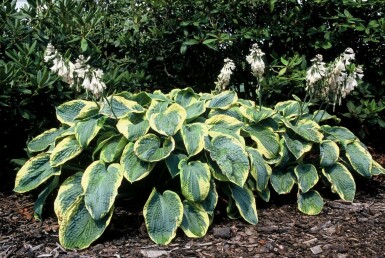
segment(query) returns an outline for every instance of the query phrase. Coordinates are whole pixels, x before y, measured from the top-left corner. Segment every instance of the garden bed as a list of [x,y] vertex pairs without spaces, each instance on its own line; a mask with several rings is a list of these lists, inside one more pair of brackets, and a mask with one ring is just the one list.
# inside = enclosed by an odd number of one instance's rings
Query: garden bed
[[[308,216],[301,213],[297,210],[294,195],[275,196],[272,203],[266,204],[258,200],[259,223],[255,226],[247,224],[242,220],[228,220],[224,213],[226,209],[219,209],[206,236],[200,239],[188,239],[181,230],[169,246],[158,246],[149,239],[140,213],[129,213],[125,207],[120,203],[112,220],[104,235],[89,248],[82,251],[72,251],[63,249],[58,243],[58,227],[55,216],[50,215],[42,222],[34,221],[32,211],[34,200],[31,195],[14,194],[9,191],[0,194],[0,257],[159,257],[313,257],[381,257],[385,255],[385,248],[382,237],[385,230],[385,176],[378,176],[366,182],[358,182],[357,194],[354,203],[349,203],[334,199],[332,195],[325,199],[325,207],[319,216]],[[384,165],[384,156],[374,155],[377,161]],[[47,210],[48,215],[53,213]]]

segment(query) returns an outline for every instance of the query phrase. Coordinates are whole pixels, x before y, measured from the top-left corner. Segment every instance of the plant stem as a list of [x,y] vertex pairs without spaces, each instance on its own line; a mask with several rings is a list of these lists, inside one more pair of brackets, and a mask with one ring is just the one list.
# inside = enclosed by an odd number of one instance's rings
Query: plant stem
[[110,107],[110,109],[116,120],[117,119],[118,119],[113,109],[112,103],[112,99],[113,95],[111,95],[111,103],[109,100],[108,102],[108,98],[104,96],[103,97],[106,101]]

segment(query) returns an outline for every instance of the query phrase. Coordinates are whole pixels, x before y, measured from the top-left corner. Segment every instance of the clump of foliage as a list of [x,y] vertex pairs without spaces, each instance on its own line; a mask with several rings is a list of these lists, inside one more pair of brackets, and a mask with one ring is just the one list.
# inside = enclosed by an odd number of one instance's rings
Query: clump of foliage
[[[56,114],[62,126],[45,131],[28,143],[29,152],[36,153],[19,171],[16,178],[15,191],[21,193],[42,187],[34,208],[37,218],[41,217],[42,208],[47,196],[59,187],[54,207],[60,225],[59,238],[62,245],[70,249],[86,248],[101,235],[108,225],[114,211],[114,202],[124,179],[131,183],[128,187],[139,184],[150,174],[155,174],[159,182],[145,187],[154,187],[143,208],[143,213],[149,236],[157,244],[168,244],[174,237],[179,226],[188,237],[201,237],[205,235],[212,221],[219,194],[228,199],[227,211],[230,218],[241,217],[251,224],[256,224],[258,220],[255,195],[266,201],[270,200],[270,191],[275,190],[279,194],[286,194],[295,189],[298,193],[298,209],[305,214],[314,215],[320,213],[323,207],[323,199],[316,189],[316,184],[327,184],[342,200],[353,201],[356,189],[353,175],[367,178],[384,172],[383,168],[376,162],[356,136],[344,127],[329,125],[339,120],[324,111],[309,112],[308,107],[295,99],[278,103],[274,109],[256,106],[254,102],[238,98],[234,91],[225,91],[219,94],[196,93],[190,88],[172,90],[168,95],[158,91],[151,93],[142,92],[134,94],[125,92],[110,96],[100,103],[83,100],[72,100],[57,107]],[[168,180],[178,182],[170,185],[166,184]]]

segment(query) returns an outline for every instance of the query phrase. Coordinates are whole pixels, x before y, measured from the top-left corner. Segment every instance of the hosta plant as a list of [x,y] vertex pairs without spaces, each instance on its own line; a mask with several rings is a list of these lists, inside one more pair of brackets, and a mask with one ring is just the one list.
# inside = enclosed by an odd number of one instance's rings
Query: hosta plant
[[167,94],[157,91],[150,93],[142,92],[134,94],[126,92],[106,97],[102,102],[72,100],[57,107],[56,114],[62,126],[43,132],[28,143],[28,150],[36,155],[27,161],[17,174],[14,191],[23,193],[37,188],[41,190],[34,207],[35,217],[41,218],[43,205],[50,194],[55,193],[54,209],[59,223],[59,240],[64,247],[70,249],[83,249],[99,238],[108,225],[114,213],[114,203],[118,195],[130,191],[132,198],[142,198],[143,193],[129,190],[142,184],[143,189],[148,188],[143,214],[149,236],[156,244],[168,244],[175,237],[178,227],[189,237],[201,237],[205,235],[212,221],[219,195],[227,200],[227,213],[230,218],[242,218],[253,225],[258,222],[256,198],[269,202],[271,190],[281,194],[297,191],[298,209],[305,214],[315,215],[321,212],[324,202],[318,190],[320,184],[325,184],[344,201],[353,201],[356,189],[355,176],[367,178],[384,172],[383,168],[373,159],[363,144],[348,129],[338,126],[338,118],[323,111],[310,112],[309,107],[294,99],[279,103],[273,109],[257,105],[252,101],[240,99],[234,91],[225,91],[218,94],[196,93],[190,88],[173,90]]

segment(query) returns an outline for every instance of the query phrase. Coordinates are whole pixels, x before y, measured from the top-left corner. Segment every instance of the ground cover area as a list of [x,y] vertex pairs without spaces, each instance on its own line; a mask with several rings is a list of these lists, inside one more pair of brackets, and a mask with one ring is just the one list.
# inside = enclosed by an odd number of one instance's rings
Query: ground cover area
[[[81,251],[64,250],[58,243],[58,226],[52,211],[46,210],[46,219],[42,222],[34,221],[32,211],[34,197],[30,195],[13,194],[9,187],[3,187],[0,193],[0,257],[188,257],[346,257],[385,257],[385,246],[383,238],[385,230],[385,176],[379,176],[367,181],[357,180],[357,193],[354,203],[349,203],[338,200],[332,194],[325,196],[328,191],[324,188],[325,206],[321,214],[317,216],[307,216],[302,214],[296,209],[295,194],[286,196],[273,196],[273,201],[267,205],[261,201],[257,203],[259,214],[259,223],[255,226],[247,224],[241,220],[229,220],[225,215],[225,200],[220,200],[219,207],[213,223],[205,237],[200,239],[189,239],[182,232],[178,232],[177,236],[169,246],[159,246],[153,243],[147,235],[141,214],[137,212],[129,212],[123,201],[118,203],[115,214],[110,225],[102,237],[89,248]],[[373,153],[374,158],[381,164],[385,164],[385,155]]]

